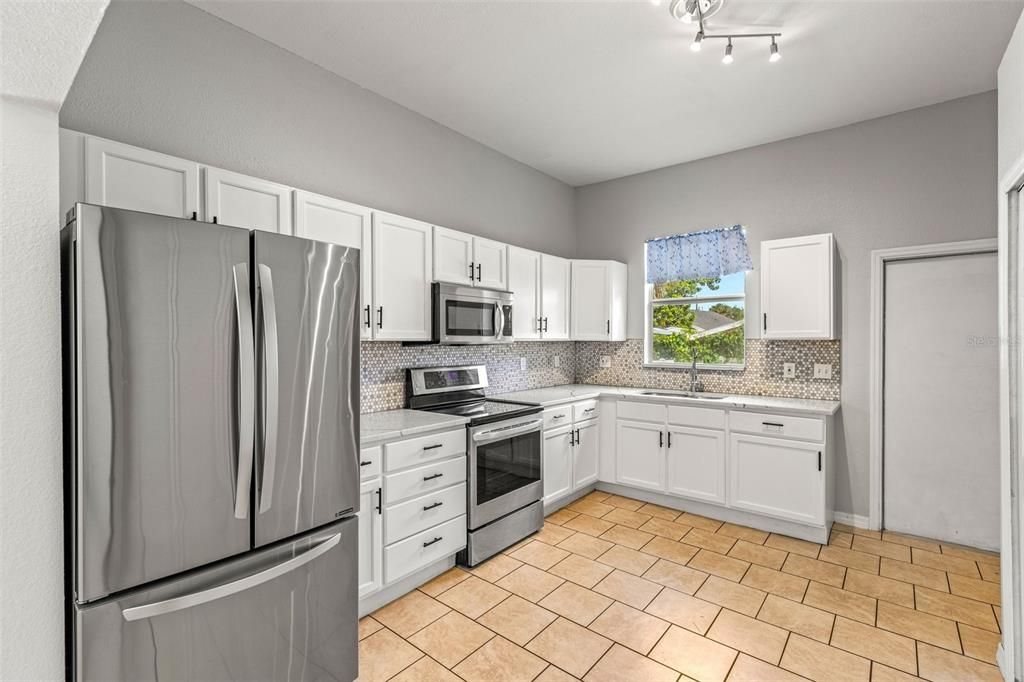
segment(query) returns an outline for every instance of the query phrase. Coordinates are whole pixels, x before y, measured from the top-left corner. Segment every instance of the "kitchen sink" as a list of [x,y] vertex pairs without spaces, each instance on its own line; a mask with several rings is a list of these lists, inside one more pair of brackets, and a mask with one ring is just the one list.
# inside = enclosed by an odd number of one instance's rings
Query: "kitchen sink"
[[704,393],[690,392],[652,391],[640,391],[641,395],[655,396],[676,397],[692,398],[710,400],[721,400],[727,397],[723,395],[705,394]]

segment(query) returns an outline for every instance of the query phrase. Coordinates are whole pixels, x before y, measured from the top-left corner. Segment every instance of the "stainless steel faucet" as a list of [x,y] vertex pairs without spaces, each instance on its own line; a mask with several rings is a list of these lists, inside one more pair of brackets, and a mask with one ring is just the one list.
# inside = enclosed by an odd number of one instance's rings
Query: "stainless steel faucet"
[[690,370],[690,385],[689,392],[702,392],[704,389],[702,382],[699,381],[697,365],[698,350],[695,345],[692,349],[692,364]]

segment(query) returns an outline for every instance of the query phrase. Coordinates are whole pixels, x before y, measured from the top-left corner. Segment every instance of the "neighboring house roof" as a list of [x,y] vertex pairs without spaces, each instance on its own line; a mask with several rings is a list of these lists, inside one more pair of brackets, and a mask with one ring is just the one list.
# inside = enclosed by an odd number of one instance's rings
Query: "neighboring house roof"
[[[710,311],[696,310],[691,338],[700,338],[717,334],[737,328],[741,328],[744,324],[743,320],[734,320],[724,315]],[[665,328],[656,328],[652,331],[657,335],[671,335],[690,332],[688,330],[678,327],[669,327]]]

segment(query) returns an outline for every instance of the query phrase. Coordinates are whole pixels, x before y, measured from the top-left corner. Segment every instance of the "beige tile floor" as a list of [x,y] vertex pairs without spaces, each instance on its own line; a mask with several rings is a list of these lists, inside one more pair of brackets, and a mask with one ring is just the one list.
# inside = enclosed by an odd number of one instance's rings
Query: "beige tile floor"
[[549,516],[538,533],[472,570],[454,569],[360,621],[360,682],[429,680],[434,681],[555,682],[580,679],[592,682],[859,680],[883,682],[923,678],[937,682],[1000,679],[993,660],[1000,630],[999,563],[996,555],[922,539],[834,525],[828,546],[819,545],[597,492]]

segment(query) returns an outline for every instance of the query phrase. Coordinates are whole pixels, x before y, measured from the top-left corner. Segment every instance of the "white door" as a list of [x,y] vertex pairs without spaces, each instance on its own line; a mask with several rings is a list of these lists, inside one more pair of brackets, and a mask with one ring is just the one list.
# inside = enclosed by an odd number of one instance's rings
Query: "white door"
[[511,246],[508,249],[508,288],[514,294],[513,313],[513,335],[516,340],[539,339],[541,324],[540,305],[541,255],[536,252]]
[[292,235],[291,188],[264,180],[215,168],[204,168],[205,184],[205,219],[209,222]]
[[372,283],[371,218],[372,212],[369,208],[296,189],[293,196],[295,236],[359,248],[361,275],[360,279],[361,297],[360,329],[362,338],[372,338]]
[[730,506],[755,512],[816,525],[824,524],[824,461],[821,446],[776,438],[732,434],[729,448]]
[[546,504],[558,499],[572,492],[573,486],[572,466],[573,462],[573,447],[574,431],[572,425],[551,429],[544,432],[542,477],[544,502]]
[[358,573],[359,597],[361,598],[380,589],[383,584],[383,531],[381,498],[381,479],[377,478],[363,483],[361,487],[360,510],[358,514],[358,535],[359,539],[358,556]]
[[573,261],[571,268],[571,337],[575,340],[608,340],[610,336],[610,276],[608,264],[596,261]]
[[883,470],[883,527],[907,533],[994,550],[1000,547],[999,410],[998,396],[997,265],[995,252],[888,262],[885,271]]
[[804,237],[766,241],[761,244],[761,304],[763,337],[767,339],[833,339],[833,239],[831,233]]
[[659,491],[664,490],[664,426],[659,423],[648,423],[619,420],[616,427],[616,482]]
[[85,201],[94,204],[184,218],[197,217],[199,191],[199,166],[193,162],[108,140],[85,137]]
[[435,225],[433,233],[433,254],[434,280],[439,281],[472,286],[476,283],[476,271],[473,253],[473,237],[468,234]]
[[725,467],[726,445],[724,432],[708,429],[675,426],[669,428],[667,436],[666,461],[666,492],[695,499],[720,503],[725,502]]
[[541,254],[541,315],[543,319],[543,327],[542,338],[549,340],[566,340],[570,338],[570,320],[571,268],[569,259]]
[[599,450],[599,431],[597,418],[575,424],[576,435],[574,450],[574,457],[573,474],[574,482],[573,489],[576,490],[598,481]]
[[508,290],[507,255],[508,246],[503,243],[476,237],[473,241],[474,260],[477,274],[476,286],[492,289],[503,290]]
[[430,295],[432,242],[430,225],[408,218],[380,212],[373,212],[373,287],[374,306],[372,321],[374,325],[374,338],[378,340],[431,340],[431,304]]

